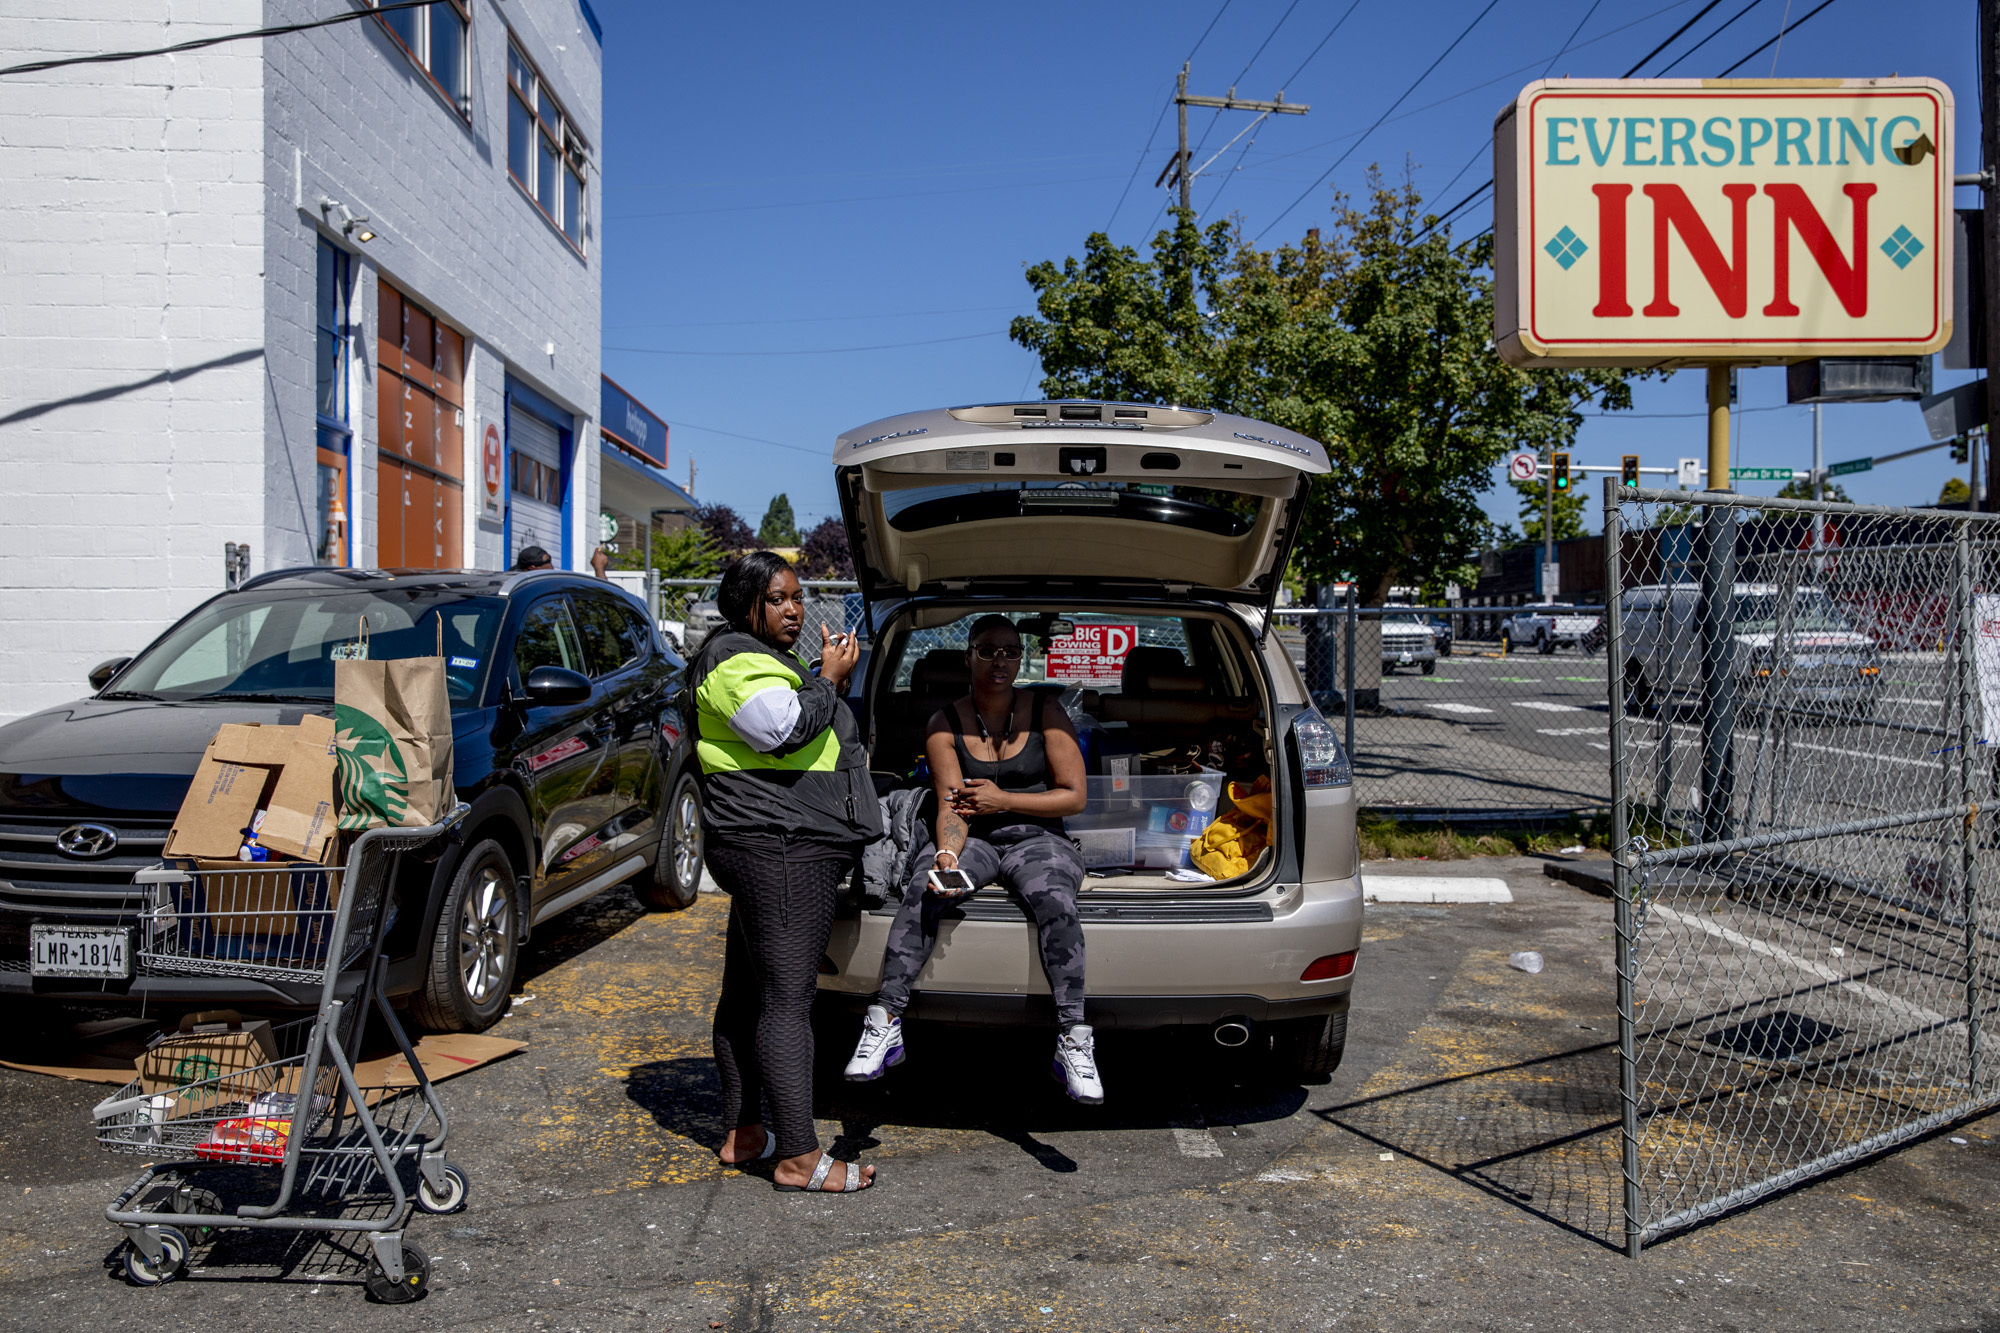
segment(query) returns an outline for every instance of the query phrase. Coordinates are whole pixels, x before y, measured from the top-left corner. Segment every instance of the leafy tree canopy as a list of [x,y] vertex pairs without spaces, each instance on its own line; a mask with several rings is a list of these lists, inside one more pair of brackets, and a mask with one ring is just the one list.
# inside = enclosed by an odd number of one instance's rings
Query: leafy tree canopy
[[794,512],[786,494],[780,492],[771,501],[759,527],[756,538],[765,548],[778,547],[792,548],[800,543]]
[[1946,480],[1938,498],[1938,503],[1966,503],[1973,497],[1969,484],[1963,479],[1954,477]]
[[725,554],[751,550],[757,546],[757,536],[733,508],[724,504],[696,505],[691,512],[694,520],[717,550]]
[[[724,557],[701,526],[691,524],[671,533],[652,533],[653,552],[652,567],[665,579],[694,579],[711,577],[720,570]],[[622,569],[643,569],[646,564],[644,549],[635,545],[634,549],[621,552],[613,561],[614,567]]]
[[[1573,484],[1568,490],[1553,492],[1553,517],[1554,539],[1558,541],[1587,535],[1585,516],[1588,502],[1583,489]],[[1527,482],[1513,481],[1509,483],[1520,497],[1519,515],[1523,540],[1539,543],[1544,541],[1543,523],[1548,486],[1547,480],[1539,479]]]
[[827,518],[804,535],[798,565],[802,577],[813,579],[854,579],[855,571],[845,527],[838,518]]
[[[1777,493],[1777,499],[1810,500],[1815,499],[1810,481],[1800,480],[1796,478],[1785,483]],[[1823,500],[1841,503],[1850,503],[1850,497],[1843,487],[1835,483],[1827,482],[1823,484]]]
[[1413,185],[1389,186],[1371,169],[1365,210],[1336,195],[1329,234],[1313,228],[1298,245],[1256,250],[1233,220],[1200,228],[1187,210],[1153,238],[1150,259],[1093,232],[1079,257],[1033,264],[1026,276],[1037,297],[1036,314],[1015,319],[1010,336],[1041,357],[1045,395],[1164,402],[1234,412],[1294,429],[1326,444],[1333,471],[1314,486],[1295,555],[1296,570],[1311,584],[1353,575],[1365,601],[1377,601],[1391,584],[1430,584],[1477,554],[1493,531],[1478,502],[1499,459],[1511,449],[1552,450],[1570,446],[1588,402],[1607,409],[1629,408],[1631,372],[1613,369],[1513,369],[1492,350],[1491,240],[1453,245],[1443,228],[1419,236],[1431,222]]

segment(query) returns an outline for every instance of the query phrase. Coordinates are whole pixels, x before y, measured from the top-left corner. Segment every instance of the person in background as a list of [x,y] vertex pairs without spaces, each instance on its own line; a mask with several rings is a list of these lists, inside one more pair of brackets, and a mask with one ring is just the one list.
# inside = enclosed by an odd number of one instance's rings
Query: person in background
[[600,545],[593,551],[590,562],[594,576],[601,580],[607,579],[607,572],[610,562],[610,553],[605,546]]
[[686,675],[696,714],[706,868],[732,899],[713,1037],[727,1136],[718,1156],[730,1164],[774,1158],[773,1182],[777,1189],[850,1193],[873,1185],[874,1167],[837,1161],[819,1147],[813,1120],[811,1007],[840,889],[854,874],[862,845],[882,835],[881,815],[857,726],[842,697],[860,656],[856,639],[822,628],[818,674],[795,654],[804,619],[804,594],[792,565],[771,551],[744,556],[723,573],[716,604],[728,627],[706,639]]
[[1052,990],[1059,1034],[1051,1070],[1071,1098],[1090,1105],[1104,1101],[1094,1054],[1094,1035],[1085,1018],[1085,950],[1076,897],[1086,872],[1081,854],[1064,833],[1062,818],[1086,808],[1085,764],[1068,714],[1043,691],[1025,693],[1014,688],[1024,652],[1021,636],[1009,618],[993,613],[971,625],[967,657],[973,691],[931,716],[925,746],[938,804],[932,844],[921,849],[886,945],[882,983],[845,1074],[852,1081],[873,1080],[904,1058],[901,1022],[914,983],[936,945],[940,914],[957,895],[940,894],[930,883],[931,871],[963,870],[974,889],[997,881],[1024,903],[1036,921],[1041,961]]
[[530,545],[521,549],[512,568],[518,572],[540,570],[553,568],[552,558],[546,550],[536,545]]

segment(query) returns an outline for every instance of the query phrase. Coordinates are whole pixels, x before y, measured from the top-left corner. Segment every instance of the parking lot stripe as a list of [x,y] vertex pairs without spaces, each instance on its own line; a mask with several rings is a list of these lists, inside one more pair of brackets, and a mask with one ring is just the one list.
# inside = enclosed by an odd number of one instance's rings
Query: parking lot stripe
[[1197,1158],[1219,1158],[1223,1156],[1222,1149],[1206,1128],[1201,1126],[1177,1123],[1170,1126],[1178,1150],[1182,1156]]
[[1560,737],[1583,736],[1600,736],[1605,734],[1607,728],[1603,726],[1595,727],[1547,728],[1537,729],[1537,734]]
[[1534,700],[1512,701],[1514,706],[1534,710],[1554,712],[1581,712],[1589,710],[1579,706]]
[[1422,705],[1433,710],[1462,714],[1490,714],[1495,710],[1488,708],[1452,702],[1432,702]]

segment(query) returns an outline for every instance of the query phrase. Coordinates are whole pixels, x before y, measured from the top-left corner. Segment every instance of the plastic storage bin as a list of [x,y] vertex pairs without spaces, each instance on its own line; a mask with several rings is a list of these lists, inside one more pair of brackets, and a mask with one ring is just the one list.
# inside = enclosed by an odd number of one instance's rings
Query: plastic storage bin
[[1226,778],[1220,771],[1206,770],[1183,774],[1115,774],[1087,777],[1086,810],[1065,820],[1065,831],[1079,843],[1088,867],[1167,869],[1188,865],[1188,844],[1215,818]]

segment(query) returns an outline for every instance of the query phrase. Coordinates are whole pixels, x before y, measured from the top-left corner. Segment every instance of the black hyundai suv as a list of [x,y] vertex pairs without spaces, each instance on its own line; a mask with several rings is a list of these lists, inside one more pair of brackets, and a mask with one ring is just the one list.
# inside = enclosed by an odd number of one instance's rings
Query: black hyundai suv
[[332,713],[334,650],[366,633],[372,658],[434,655],[442,631],[454,733],[455,783],[470,810],[447,853],[433,864],[405,868],[387,941],[389,990],[432,1030],[482,1030],[505,1009],[520,949],[537,923],[627,880],[651,906],[673,908],[693,902],[700,871],[700,815],[683,722],[674,703],[685,663],[666,647],[638,601],[604,582],[559,572],[393,571],[314,568],[267,573],[198,607],[134,658],[106,662],[90,673],[95,695],[0,726],[0,996],[292,1006],[317,1002],[310,988],[228,978],[141,975],[85,979],[36,975],[30,943],[35,923],[128,928],[144,903],[133,873],[156,862],[199,760],[219,725],[232,722],[295,723],[304,713]]

